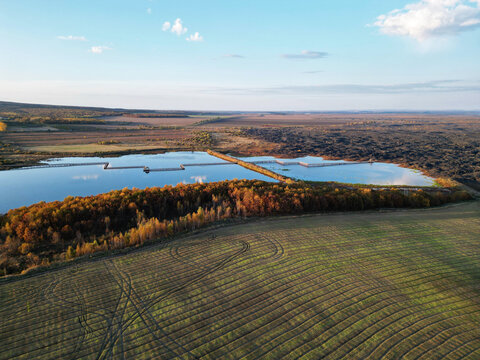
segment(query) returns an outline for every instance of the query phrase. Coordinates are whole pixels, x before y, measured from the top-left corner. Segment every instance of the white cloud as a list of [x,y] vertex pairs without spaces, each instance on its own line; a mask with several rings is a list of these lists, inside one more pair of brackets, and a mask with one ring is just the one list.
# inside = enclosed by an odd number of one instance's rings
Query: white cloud
[[186,38],[187,41],[196,42],[202,42],[203,40],[203,36],[200,35],[199,32],[195,32],[195,34],[193,34]]
[[171,26],[171,31],[179,36],[184,34],[189,30],[183,26],[182,21],[180,18],[177,18],[174,23],[172,27]]
[[303,50],[300,54],[283,54],[282,56],[283,58],[292,59],[319,59],[324,58],[328,56],[328,53],[324,52],[314,51]]
[[164,22],[164,23],[162,27],[162,31],[168,31],[171,27],[171,23],[168,21]]
[[104,52],[106,50],[111,50],[113,49],[107,46],[92,46],[89,51],[95,54],[100,54]]
[[64,36],[61,35],[56,37],[61,40],[78,41],[87,41],[87,39],[83,36],[75,36],[71,35],[65,36]]
[[[188,32],[188,30],[183,24],[182,20],[178,17],[173,24],[173,26],[171,22],[167,21],[164,22],[162,27],[162,31],[167,32],[165,31],[169,31],[179,36],[180,36]],[[202,38],[204,37],[199,34],[199,32],[195,32],[195,33],[187,37],[186,40],[192,42],[201,42],[205,39]]]
[[152,13],[152,9],[151,8],[147,8],[147,13],[150,14]]
[[380,15],[377,20],[373,25],[379,27],[384,34],[391,35],[409,36],[421,42],[435,36],[442,36],[455,35],[463,31],[471,30],[480,26],[480,0],[421,0],[420,2],[409,4],[402,9],[396,9],[387,14]]

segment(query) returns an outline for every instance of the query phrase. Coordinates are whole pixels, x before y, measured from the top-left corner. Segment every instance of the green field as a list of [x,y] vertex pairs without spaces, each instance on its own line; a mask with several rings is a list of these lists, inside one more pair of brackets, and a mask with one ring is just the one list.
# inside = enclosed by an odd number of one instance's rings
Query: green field
[[438,209],[408,211],[321,215],[267,219],[210,230],[124,255],[76,264],[61,269],[0,284],[0,359],[108,359],[170,358],[295,359],[384,359],[480,359],[480,202],[472,202]]

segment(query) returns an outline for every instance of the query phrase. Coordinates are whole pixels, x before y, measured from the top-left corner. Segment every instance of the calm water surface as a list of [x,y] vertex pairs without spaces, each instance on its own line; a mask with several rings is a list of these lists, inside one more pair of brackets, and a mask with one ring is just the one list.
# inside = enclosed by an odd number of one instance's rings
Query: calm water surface
[[[410,169],[403,168],[395,164],[381,163],[375,163],[371,164],[358,164],[343,166],[339,166],[308,168],[299,165],[285,166],[278,164],[260,164],[264,167],[283,175],[298,179],[312,181],[332,181],[344,183],[359,184],[392,185],[429,186],[434,185],[434,179],[424,176],[421,172]],[[295,159],[281,159],[265,156],[264,157],[246,158],[241,158],[246,161],[279,160],[287,162],[303,162],[312,164],[325,163],[349,163],[345,161],[322,160],[322,158],[309,156]]]
[[[104,170],[102,165],[50,168],[24,169],[0,171],[0,185],[2,189],[0,196],[0,213],[4,213],[11,209],[32,204],[41,201],[61,200],[68,196],[88,196],[124,188],[140,188],[201,182],[210,182],[235,179],[257,179],[267,181],[275,181],[267,177],[234,164],[217,166],[187,166],[184,171],[153,172],[147,174],[140,169]],[[263,164],[263,166],[290,177],[307,180],[328,181],[336,181],[348,183],[411,185],[424,186],[433,184],[433,180],[417,172],[390,164],[377,163],[372,165],[364,164],[318,168],[306,168],[298,165],[284,166],[277,164]],[[199,163],[228,163],[202,152],[173,152],[156,155],[131,155],[113,158],[70,158],[54,159],[44,162],[49,164],[76,163],[109,162],[111,167],[126,166],[147,166],[152,169],[157,168],[178,168],[180,164]],[[332,162],[316,157],[306,157],[298,159],[284,161],[304,161],[310,163]],[[255,161],[276,159],[271,157],[242,158],[247,161]]]

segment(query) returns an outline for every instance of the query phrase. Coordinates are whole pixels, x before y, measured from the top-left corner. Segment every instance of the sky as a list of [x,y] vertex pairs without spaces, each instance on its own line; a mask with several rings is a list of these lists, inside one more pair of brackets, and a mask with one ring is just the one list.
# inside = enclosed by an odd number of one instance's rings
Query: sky
[[0,0],[0,100],[48,104],[177,110],[299,111],[414,110],[480,110],[480,0],[175,0]]

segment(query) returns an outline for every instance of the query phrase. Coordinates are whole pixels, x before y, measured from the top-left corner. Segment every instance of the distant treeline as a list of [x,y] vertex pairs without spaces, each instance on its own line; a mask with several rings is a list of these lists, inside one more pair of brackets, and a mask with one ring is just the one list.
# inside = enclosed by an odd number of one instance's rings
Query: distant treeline
[[141,118],[179,118],[188,117],[188,116],[184,114],[166,113],[128,113],[124,115],[128,117]]
[[193,125],[198,126],[214,123],[217,123],[222,121],[225,120],[225,117],[214,117],[202,120],[201,120],[193,124]]
[[11,115],[5,117],[5,121],[21,124],[105,124],[105,121],[101,119],[87,116],[83,117],[63,117],[41,116],[25,116]]
[[311,185],[300,183],[290,184],[268,183],[260,181],[235,180],[214,183],[171,186],[141,190],[125,189],[90,197],[69,197],[62,201],[47,203],[42,202],[34,205],[13,210],[0,217],[0,268],[3,275],[22,272],[27,269],[96,252],[142,245],[146,242],[164,238],[226,219],[286,214],[300,214],[310,212],[347,211],[386,208],[416,208],[434,206],[450,202],[469,199],[470,195],[464,191],[454,190],[448,192],[415,190],[409,191],[360,189],[331,184]]

